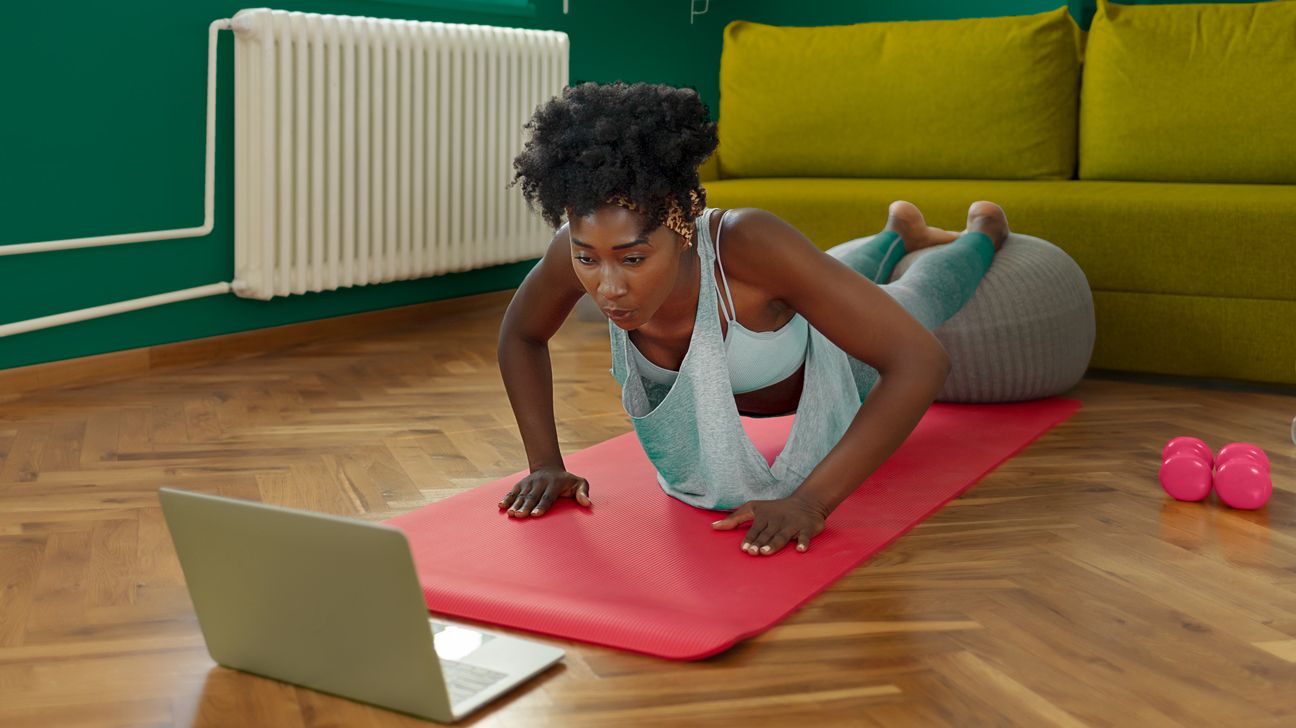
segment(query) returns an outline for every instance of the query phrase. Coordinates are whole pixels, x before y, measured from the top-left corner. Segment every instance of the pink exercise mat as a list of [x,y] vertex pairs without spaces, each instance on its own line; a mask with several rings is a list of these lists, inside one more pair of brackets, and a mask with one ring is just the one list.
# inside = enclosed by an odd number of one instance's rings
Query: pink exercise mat
[[[587,510],[564,497],[542,518],[511,519],[496,505],[526,470],[385,521],[406,532],[430,612],[674,659],[702,659],[767,629],[969,487],[976,480],[1079,409],[1079,401],[1055,398],[1022,403],[984,405],[934,404],[901,448],[833,513],[806,553],[787,546],[775,555],[754,557],[739,550],[748,526],[717,532],[709,524],[721,516],[677,501],[661,491],[651,465],[632,431],[564,458],[568,469],[589,479],[593,506]],[[771,462],[784,445],[794,415],[742,421],[758,450]]]

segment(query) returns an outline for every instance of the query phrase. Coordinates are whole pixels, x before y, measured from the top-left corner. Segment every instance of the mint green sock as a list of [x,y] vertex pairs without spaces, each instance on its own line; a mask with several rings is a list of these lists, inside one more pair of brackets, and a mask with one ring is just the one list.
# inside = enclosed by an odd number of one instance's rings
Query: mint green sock
[[973,246],[983,261],[985,268],[989,267],[994,257],[995,251],[992,239],[987,234],[980,232],[966,232],[950,244],[963,244]]
[[875,283],[884,283],[889,280],[896,264],[909,252],[897,232],[890,230],[883,230],[869,239],[845,252],[833,252],[854,242],[843,244],[827,251],[846,265]]
[[966,232],[949,244],[934,246],[916,259],[896,281],[879,285],[929,330],[934,330],[960,310],[973,295],[993,260],[995,251],[991,238],[982,232]]

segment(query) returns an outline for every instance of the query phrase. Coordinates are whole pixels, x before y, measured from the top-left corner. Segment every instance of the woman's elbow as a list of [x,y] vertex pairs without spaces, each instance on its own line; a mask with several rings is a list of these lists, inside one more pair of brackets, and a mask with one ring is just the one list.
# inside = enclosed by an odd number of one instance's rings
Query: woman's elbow
[[949,354],[943,346],[937,340],[933,355],[933,366],[939,371],[939,379],[944,382],[951,370],[951,362]]
[[951,369],[951,362],[947,351],[933,335],[925,340],[895,351],[890,361],[872,364],[883,378],[893,374],[917,382],[922,381],[935,386],[937,392],[942,387]]
[[921,371],[929,378],[936,393],[942,388],[951,370],[951,362],[948,352],[933,335],[929,344],[914,354],[911,368],[916,371]]

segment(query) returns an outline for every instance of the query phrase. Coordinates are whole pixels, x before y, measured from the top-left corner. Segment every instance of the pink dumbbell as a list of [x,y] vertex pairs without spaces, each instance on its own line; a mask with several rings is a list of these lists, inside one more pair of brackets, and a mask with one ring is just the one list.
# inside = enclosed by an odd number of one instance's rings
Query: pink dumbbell
[[1216,459],[1216,463],[1222,464],[1239,455],[1249,456],[1264,468],[1265,472],[1269,471],[1270,464],[1267,456],[1261,448],[1253,444],[1244,442],[1236,442],[1224,446]]
[[1163,460],[1167,459],[1173,455],[1186,451],[1195,453],[1209,465],[1213,464],[1212,452],[1205,442],[1199,438],[1185,436],[1171,439],[1163,449]]
[[1214,486],[1221,501],[1231,507],[1239,509],[1256,509],[1262,507],[1269,499],[1272,493],[1272,483],[1270,475],[1268,458],[1260,448],[1249,443],[1233,443],[1221,449],[1214,476]]
[[1163,461],[1159,474],[1160,482],[1164,490],[1175,499],[1183,501],[1201,501],[1209,494],[1212,484],[1212,458],[1210,449],[1202,440],[1190,437],[1178,437],[1171,440],[1163,449]]

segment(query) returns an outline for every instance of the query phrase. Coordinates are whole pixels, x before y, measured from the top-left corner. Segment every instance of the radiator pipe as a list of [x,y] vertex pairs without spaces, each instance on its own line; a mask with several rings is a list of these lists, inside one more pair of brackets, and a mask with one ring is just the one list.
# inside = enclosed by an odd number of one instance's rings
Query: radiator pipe
[[[230,19],[218,19],[209,25],[204,205],[204,222],[200,227],[80,238],[0,246],[0,256],[15,255],[130,243],[204,236],[212,232],[214,219],[214,179],[216,128],[215,121],[218,30],[233,28]],[[213,284],[7,324],[0,326],[0,337],[10,336],[27,332],[182,300],[229,293],[233,287],[229,281]]]

